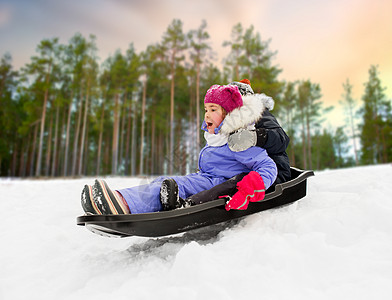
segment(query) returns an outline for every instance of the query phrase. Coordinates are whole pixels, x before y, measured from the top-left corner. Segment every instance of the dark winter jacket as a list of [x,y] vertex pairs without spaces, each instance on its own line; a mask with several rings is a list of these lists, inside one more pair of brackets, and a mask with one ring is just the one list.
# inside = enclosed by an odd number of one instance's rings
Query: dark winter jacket
[[288,156],[286,150],[289,144],[290,139],[289,138],[276,119],[271,113],[267,108],[263,114],[261,119],[256,123],[256,130],[263,128],[265,129],[267,135],[267,139],[261,142],[262,144],[261,146],[259,138],[257,146],[262,147],[266,149],[269,156],[273,159],[277,166],[278,171],[278,175],[276,180],[274,184],[285,182],[291,179],[290,165]]

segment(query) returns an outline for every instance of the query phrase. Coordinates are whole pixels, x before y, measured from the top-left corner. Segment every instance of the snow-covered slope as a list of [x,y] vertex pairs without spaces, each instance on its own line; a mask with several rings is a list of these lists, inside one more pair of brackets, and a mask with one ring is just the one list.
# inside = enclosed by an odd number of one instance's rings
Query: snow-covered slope
[[[80,203],[80,192],[84,184],[93,182],[93,178],[58,180],[20,180],[0,179],[1,210],[0,215],[0,299],[179,299],[392,299],[392,164],[319,172],[308,180],[308,195],[300,201],[288,206],[255,214],[225,228],[218,225],[210,228],[171,237],[156,239],[141,238],[111,239],[93,234],[84,228],[76,225],[76,217],[82,214]],[[111,187],[119,188],[139,184],[141,180],[136,178],[106,178]]]

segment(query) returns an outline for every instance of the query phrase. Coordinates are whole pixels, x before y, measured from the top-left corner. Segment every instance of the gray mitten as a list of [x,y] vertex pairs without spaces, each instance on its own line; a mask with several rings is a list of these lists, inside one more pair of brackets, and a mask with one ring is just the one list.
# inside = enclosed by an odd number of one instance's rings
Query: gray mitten
[[246,150],[251,147],[256,145],[257,139],[256,131],[254,130],[241,129],[229,135],[228,142],[229,149],[235,152],[238,152]]

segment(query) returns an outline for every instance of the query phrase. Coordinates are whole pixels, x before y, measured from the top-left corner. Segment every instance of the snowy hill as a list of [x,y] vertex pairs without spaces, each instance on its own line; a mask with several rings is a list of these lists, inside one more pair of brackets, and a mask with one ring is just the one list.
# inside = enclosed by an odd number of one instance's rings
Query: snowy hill
[[[308,195],[294,204],[252,215],[226,228],[219,226],[175,236],[157,239],[134,237],[123,239],[104,238],[76,225],[76,217],[82,214],[80,203],[80,193],[84,183],[93,183],[93,178],[52,180],[32,180],[0,179],[1,216],[0,247],[0,299],[171,299],[392,299],[392,164],[319,172],[308,180]],[[141,180],[136,178],[106,178],[109,184],[116,188],[139,184]]]

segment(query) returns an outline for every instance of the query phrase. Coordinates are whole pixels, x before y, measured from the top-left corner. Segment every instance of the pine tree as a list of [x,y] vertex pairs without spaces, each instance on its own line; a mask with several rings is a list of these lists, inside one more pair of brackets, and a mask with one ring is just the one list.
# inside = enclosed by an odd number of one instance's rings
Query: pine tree
[[236,78],[234,79],[240,80],[240,73],[241,57],[243,50],[243,28],[241,23],[237,23],[239,24],[234,25],[231,32],[231,40],[229,41],[224,41],[223,43],[223,47],[230,46],[231,50],[229,55],[225,62],[227,66],[231,66],[232,68],[231,78]]
[[346,166],[345,157],[347,156],[348,150],[347,146],[346,146],[348,142],[348,138],[344,132],[344,128],[342,127],[338,127],[335,132],[335,134],[333,138],[333,143],[335,152],[336,160],[334,167],[337,168],[341,168]]
[[273,97],[275,100],[279,99],[280,94],[282,91],[284,84],[278,80],[278,76],[282,70],[273,64],[272,60],[277,53],[269,50],[269,46],[270,40],[264,42],[261,38],[260,33],[254,31],[254,27],[250,26],[245,32],[241,24],[239,23],[232,27],[231,41],[225,41],[223,46],[230,46],[231,50],[226,60],[226,64],[228,67],[232,67],[232,70],[227,69],[227,74],[231,79],[231,81],[247,78],[251,81],[252,89],[256,92],[261,93],[261,92]]
[[281,126],[284,128],[290,138],[290,142],[289,146],[287,150],[289,157],[291,165],[296,165],[295,154],[295,149],[294,145],[296,141],[295,135],[298,124],[298,119],[296,115],[296,107],[298,103],[298,95],[296,89],[296,83],[291,82],[287,82],[284,89],[283,96],[279,104],[280,110],[279,110],[282,122]]
[[356,102],[352,97],[352,87],[353,87],[350,83],[348,78],[345,83],[343,83],[344,94],[342,95],[343,99],[339,102],[343,105],[346,112],[346,119],[349,125],[351,133],[351,137],[353,145],[354,155],[356,166],[359,162],[358,157],[358,153],[356,140],[355,119],[355,108]]
[[[162,45],[158,44],[153,45],[149,45],[146,50],[142,53],[143,59],[142,58],[143,72],[145,75],[145,86],[144,86],[146,93],[146,112],[145,110],[146,123],[151,123],[151,129],[152,135],[150,143],[150,153],[149,157],[150,163],[150,174],[162,174],[164,171],[165,161],[165,154],[168,153],[168,145],[164,145],[162,141],[170,131],[169,126],[170,107],[168,104],[170,100],[170,67],[167,63],[165,54],[165,50]],[[156,139],[157,142],[151,142]]]
[[311,151],[312,151],[311,159],[312,161],[312,168],[320,170],[327,168],[336,168],[336,158],[335,151],[333,147],[333,136],[325,129],[323,129],[321,134],[318,128],[311,137],[313,146]]
[[362,148],[361,163],[368,164],[384,163],[391,161],[392,157],[390,156],[391,136],[391,102],[387,100],[384,93],[386,87],[382,87],[377,66],[372,65],[369,70],[369,78],[367,83],[365,83],[365,94],[362,96],[363,104],[361,111],[363,118],[363,122],[360,127],[361,131],[360,136]]
[[[203,20],[201,26],[197,30],[193,30],[189,32],[188,37],[190,41],[191,52],[192,51],[190,56],[196,69],[196,94],[195,98],[196,106],[196,133],[200,130],[200,121],[201,120],[200,113],[200,82],[201,68],[202,64],[207,62],[206,58],[208,51],[212,49],[207,42],[210,36],[206,30],[207,24],[205,20]],[[195,149],[195,153],[199,153],[200,149],[200,135],[196,134]],[[193,123],[192,119],[190,123]],[[192,107],[192,101],[191,104]]]
[[175,75],[179,62],[185,58],[181,54],[182,51],[187,48],[186,37],[182,30],[183,22],[175,18],[169,26],[164,34],[162,44],[165,50],[168,60],[170,67],[170,78],[171,82],[170,89],[170,130],[169,153],[169,174],[173,174],[174,152],[174,133],[175,129],[174,114],[175,83]]
[[90,35],[90,39],[87,43],[86,55],[84,61],[83,74],[85,94],[85,102],[83,118],[82,131],[79,154],[79,161],[77,174],[82,175],[83,164],[85,160],[87,149],[85,149],[85,145],[87,141],[86,136],[87,136],[88,118],[90,107],[91,98],[95,96],[95,89],[97,85],[98,65],[96,61],[97,59],[96,53],[97,49],[95,42],[95,36]]
[[117,51],[111,62],[110,68],[111,80],[111,93],[114,99],[113,100],[114,103],[113,112],[114,119],[113,120],[112,150],[112,169],[111,174],[116,175],[118,171],[119,153],[119,142],[120,120],[120,108],[124,99],[126,86],[127,66],[126,60],[122,54],[118,51]]
[[321,116],[332,109],[332,107],[323,108],[322,103],[320,100],[321,96],[321,89],[319,85],[311,82],[310,80],[299,82],[298,91],[298,105],[300,121],[302,126],[302,132],[301,130],[302,140],[302,145],[303,165],[303,169],[312,168],[312,141],[311,137],[314,130],[318,129],[323,121]]
[[108,83],[110,79],[110,75],[109,70],[105,69],[102,73],[99,78],[100,99],[97,103],[96,112],[97,117],[96,121],[97,123],[98,137],[97,146],[96,169],[96,175],[100,175],[102,171],[105,173],[102,166],[102,152],[104,141],[104,134],[105,122],[108,119],[104,117],[109,113],[106,113],[107,107],[106,102],[109,98],[109,91],[110,87],[109,87]]
[[[85,109],[88,108],[88,99],[93,82],[90,76],[93,76],[96,71],[95,53],[96,49],[94,36],[90,36],[90,42],[78,32],[70,40],[64,51],[63,63],[65,66],[63,71],[67,77],[70,93],[69,92],[68,108],[67,123],[65,133],[65,144],[63,170],[64,176],[70,175],[76,175],[79,171],[79,167],[78,160],[80,163],[81,157],[80,151],[85,147],[81,145],[81,139],[80,134],[84,132],[82,120],[83,104],[83,99],[86,99],[85,104]],[[70,144],[71,136],[73,137],[73,145]],[[69,164],[70,153],[72,153],[71,157],[71,161]],[[90,75],[88,69],[92,72]],[[75,107],[77,112],[73,113],[75,109]],[[90,88],[86,87],[90,84]]]
[[[141,66],[141,57],[136,52],[133,44],[131,43],[128,48],[126,52],[127,67],[126,80],[126,89],[127,99],[126,106],[124,106],[124,116],[131,110],[130,106],[135,99],[130,99],[133,101],[129,101],[130,98],[133,98],[133,95],[137,95],[142,97],[141,114],[141,118],[140,120],[141,124],[141,128],[140,141],[140,145],[139,174],[144,174],[145,135],[144,130],[146,119],[145,115],[146,105],[146,85],[140,86]],[[124,171],[126,170],[126,159],[127,153],[125,153],[125,157],[121,156],[122,163]],[[124,129],[126,122],[128,127],[131,120],[129,117],[127,122],[124,119]],[[124,138],[128,133],[124,132],[122,136],[124,140]],[[130,143],[128,139],[126,139],[126,143]]]
[[43,99],[42,100],[42,106],[40,122],[40,128],[37,159],[36,163],[35,176],[41,176],[42,156],[44,144],[44,136],[46,116],[50,90],[55,86],[55,73],[58,71],[59,65],[60,45],[58,43],[58,38],[50,39],[42,40],[36,49],[39,55],[31,57],[31,63],[27,65],[24,71],[27,74],[34,77],[36,87],[41,91]]
[[17,120],[19,119],[22,102],[20,101],[14,101],[14,93],[18,83],[17,79],[18,73],[13,70],[11,54],[7,53],[1,58],[0,65],[0,138],[0,176],[12,175],[10,169],[12,157],[11,156],[10,146],[16,142],[15,138],[15,134],[17,131]]
[[[255,33],[253,25],[244,32],[242,47],[243,49],[243,53],[240,59],[243,66],[243,73],[241,74],[241,78],[245,77],[250,79],[252,83],[252,88],[257,92],[261,92],[273,97],[277,101],[283,88],[284,84],[277,79],[282,70],[273,64],[272,61],[277,52],[270,51],[269,46],[271,40],[263,41],[261,38],[260,33]],[[276,105],[276,111],[279,111],[279,105]]]

